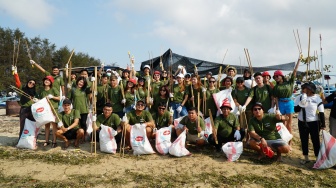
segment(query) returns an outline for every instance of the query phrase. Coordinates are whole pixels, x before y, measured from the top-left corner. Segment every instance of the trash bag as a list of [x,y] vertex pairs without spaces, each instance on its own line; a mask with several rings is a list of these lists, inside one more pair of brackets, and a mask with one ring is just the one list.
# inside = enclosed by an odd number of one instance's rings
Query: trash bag
[[147,154],[151,154],[155,153],[146,135],[146,129],[145,124],[140,124],[140,126],[139,127],[134,125],[132,126],[131,127],[130,132],[131,146],[133,150],[133,154],[136,155]]
[[287,143],[293,138],[293,135],[291,134],[290,133],[286,127],[283,123],[277,123],[276,126],[278,132],[283,140]]
[[46,98],[43,98],[37,102],[33,104],[32,104],[31,108],[32,114],[36,122],[36,125],[39,127],[46,124],[51,122],[55,122],[55,117],[49,104]]
[[161,154],[163,155],[167,154],[172,143],[171,142],[171,135],[172,129],[170,125],[169,127],[165,127],[160,129],[156,131],[156,142],[155,146],[157,151]]
[[336,139],[326,131],[324,130],[322,130],[322,142],[320,148],[320,149],[316,162],[313,167],[313,168],[318,169],[324,169],[332,167],[336,165]]
[[181,157],[191,155],[191,154],[185,147],[186,135],[186,131],[185,129],[173,143],[169,149],[169,154],[170,154],[177,157]]
[[36,126],[36,122],[32,121],[28,120],[30,119],[25,119],[25,123],[24,128],[21,135],[20,139],[16,147],[21,148],[29,149],[33,149],[33,150],[37,148],[36,145],[36,139],[39,132],[40,128]]
[[115,139],[114,136],[117,135],[117,131],[116,131],[112,128],[108,126],[102,125],[100,125],[101,129],[99,133],[99,137],[100,151],[102,152],[115,154],[117,149],[117,144]]
[[229,161],[233,161],[231,162],[238,160],[243,151],[243,143],[241,142],[228,142],[222,146],[222,149],[224,153],[225,153],[228,160]]

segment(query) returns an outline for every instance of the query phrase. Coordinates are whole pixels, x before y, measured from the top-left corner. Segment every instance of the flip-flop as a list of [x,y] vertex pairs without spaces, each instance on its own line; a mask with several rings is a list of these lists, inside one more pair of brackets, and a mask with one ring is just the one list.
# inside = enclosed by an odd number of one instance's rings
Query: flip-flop
[[56,142],[51,144],[53,145],[50,147],[55,148],[57,147],[57,143]]
[[47,147],[46,146],[50,145],[50,144],[49,140],[48,142],[44,142],[43,147]]
[[301,159],[300,164],[304,165],[310,162],[310,160],[302,160]]

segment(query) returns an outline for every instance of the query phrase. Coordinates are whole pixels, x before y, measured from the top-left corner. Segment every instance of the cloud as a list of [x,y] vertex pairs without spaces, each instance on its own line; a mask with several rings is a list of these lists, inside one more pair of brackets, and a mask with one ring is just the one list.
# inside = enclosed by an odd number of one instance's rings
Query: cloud
[[56,9],[51,5],[46,2],[48,1],[42,0],[18,0],[12,1],[4,0],[0,0],[0,10],[6,14],[7,14],[12,17],[23,22],[29,26],[29,27],[36,28],[44,28],[48,26],[52,23],[53,18],[52,20],[53,15],[56,11]]
[[[314,0],[307,1],[303,0],[291,1],[293,0],[281,0],[240,1],[230,0],[226,1],[218,0],[209,1],[193,0],[187,0],[183,1],[177,0],[164,1],[146,0],[139,1],[125,0],[112,1],[117,8],[123,10],[124,16],[131,15],[128,19],[136,15],[138,20],[151,17],[152,27],[146,32],[154,38],[157,37],[166,41],[168,46],[173,46],[176,53],[184,53],[184,55],[217,62],[221,62],[223,56],[227,48],[229,50],[224,63],[236,64],[240,64],[239,59],[245,60],[244,48],[248,48],[250,53],[251,59],[254,66],[271,65],[295,61],[298,56],[298,52],[294,38],[293,29],[299,29],[300,33],[302,48],[305,56],[307,55],[308,41],[308,28],[312,26],[311,41],[311,52],[319,49],[319,33],[330,35],[325,44],[332,51],[336,50],[331,41],[335,41],[335,35],[330,33],[336,31],[336,26],[331,24],[335,15],[334,7],[336,7],[336,1]],[[142,29],[141,32],[145,38],[146,35]],[[137,28],[132,31],[137,32]],[[175,50],[181,50],[181,52]]]

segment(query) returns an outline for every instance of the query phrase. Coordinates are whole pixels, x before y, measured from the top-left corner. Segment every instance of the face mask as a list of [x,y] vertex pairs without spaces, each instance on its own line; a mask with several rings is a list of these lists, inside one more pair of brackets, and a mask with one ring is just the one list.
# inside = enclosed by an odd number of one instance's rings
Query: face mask
[[110,77],[111,75],[111,73],[107,73],[107,76]]

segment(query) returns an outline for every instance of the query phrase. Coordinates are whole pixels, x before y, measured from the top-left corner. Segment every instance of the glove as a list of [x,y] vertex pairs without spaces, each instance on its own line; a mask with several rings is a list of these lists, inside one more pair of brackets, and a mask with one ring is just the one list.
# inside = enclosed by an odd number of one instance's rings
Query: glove
[[52,99],[54,96],[52,94],[48,94],[47,97],[48,99]]
[[72,86],[69,82],[67,85],[68,90],[69,89],[73,88],[72,87]]
[[154,128],[153,130],[153,134],[155,134],[157,132],[157,128]]
[[178,65],[178,69],[183,69],[183,66],[182,65]]
[[59,100],[63,100],[67,97],[64,96],[61,96],[61,99]]
[[125,114],[122,118],[122,122],[127,123],[128,123],[128,119],[126,115]]
[[66,63],[65,68],[68,69],[68,64],[67,65]]
[[94,82],[96,80],[95,77],[91,77],[91,82]]
[[135,128],[140,129],[141,128],[141,124],[140,123],[136,123],[134,126]]
[[39,99],[35,98],[33,98],[33,102],[35,103],[39,101]]
[[301,98],[301,102],[302,100],[306,100],[307,98],[307,94],[305,93],[303,93]]
[[97,118],[97,115],[95,113],[92,117],[92,121],[95,122],[96,122]]
[[238,111],[242,112],[240,111],[242,111],[242,106],[240,104],[238,107]]
[[182,106],[180,106],[175,110],[178,112],[179,115],[182,110]]
[[236,130],[234,134],[234,138],[237,140],[240,140],[241,139],[241,135],[239,130]]
[[14,92],[13,91],[12,96],[17,96],[17,94],[18,93]]
[[203,87],[202,88],[202,92],[206,92],[207,88]]
[[241,108],[241,109],[244,113],[246,109],[246,106],[244,104]]
[[64,126],[62,121],[61,121],[57,123],[57,127],[60,128],[63,126]]
[[169,108],[170,116],[173,116],[174,114],[174,109],[173,111],[172,107]]
[[150,98],[149,101],[149,103],[153,104],[153,98]]
[[174,97],[174,93],[169,93],[169,97],[172,98]]
[[274,108],[270,108],[268,111],[269,114],[274,114],[275,112]]
[[14,74],[17,74],[17,67],[12,65],[12,70]]
[[35,61],[34,60],[30,60],[30,64],[33,65],[35,64]]
[[121,102],[123,104],[127,103],[126,102],[126,99],[122,99]]

